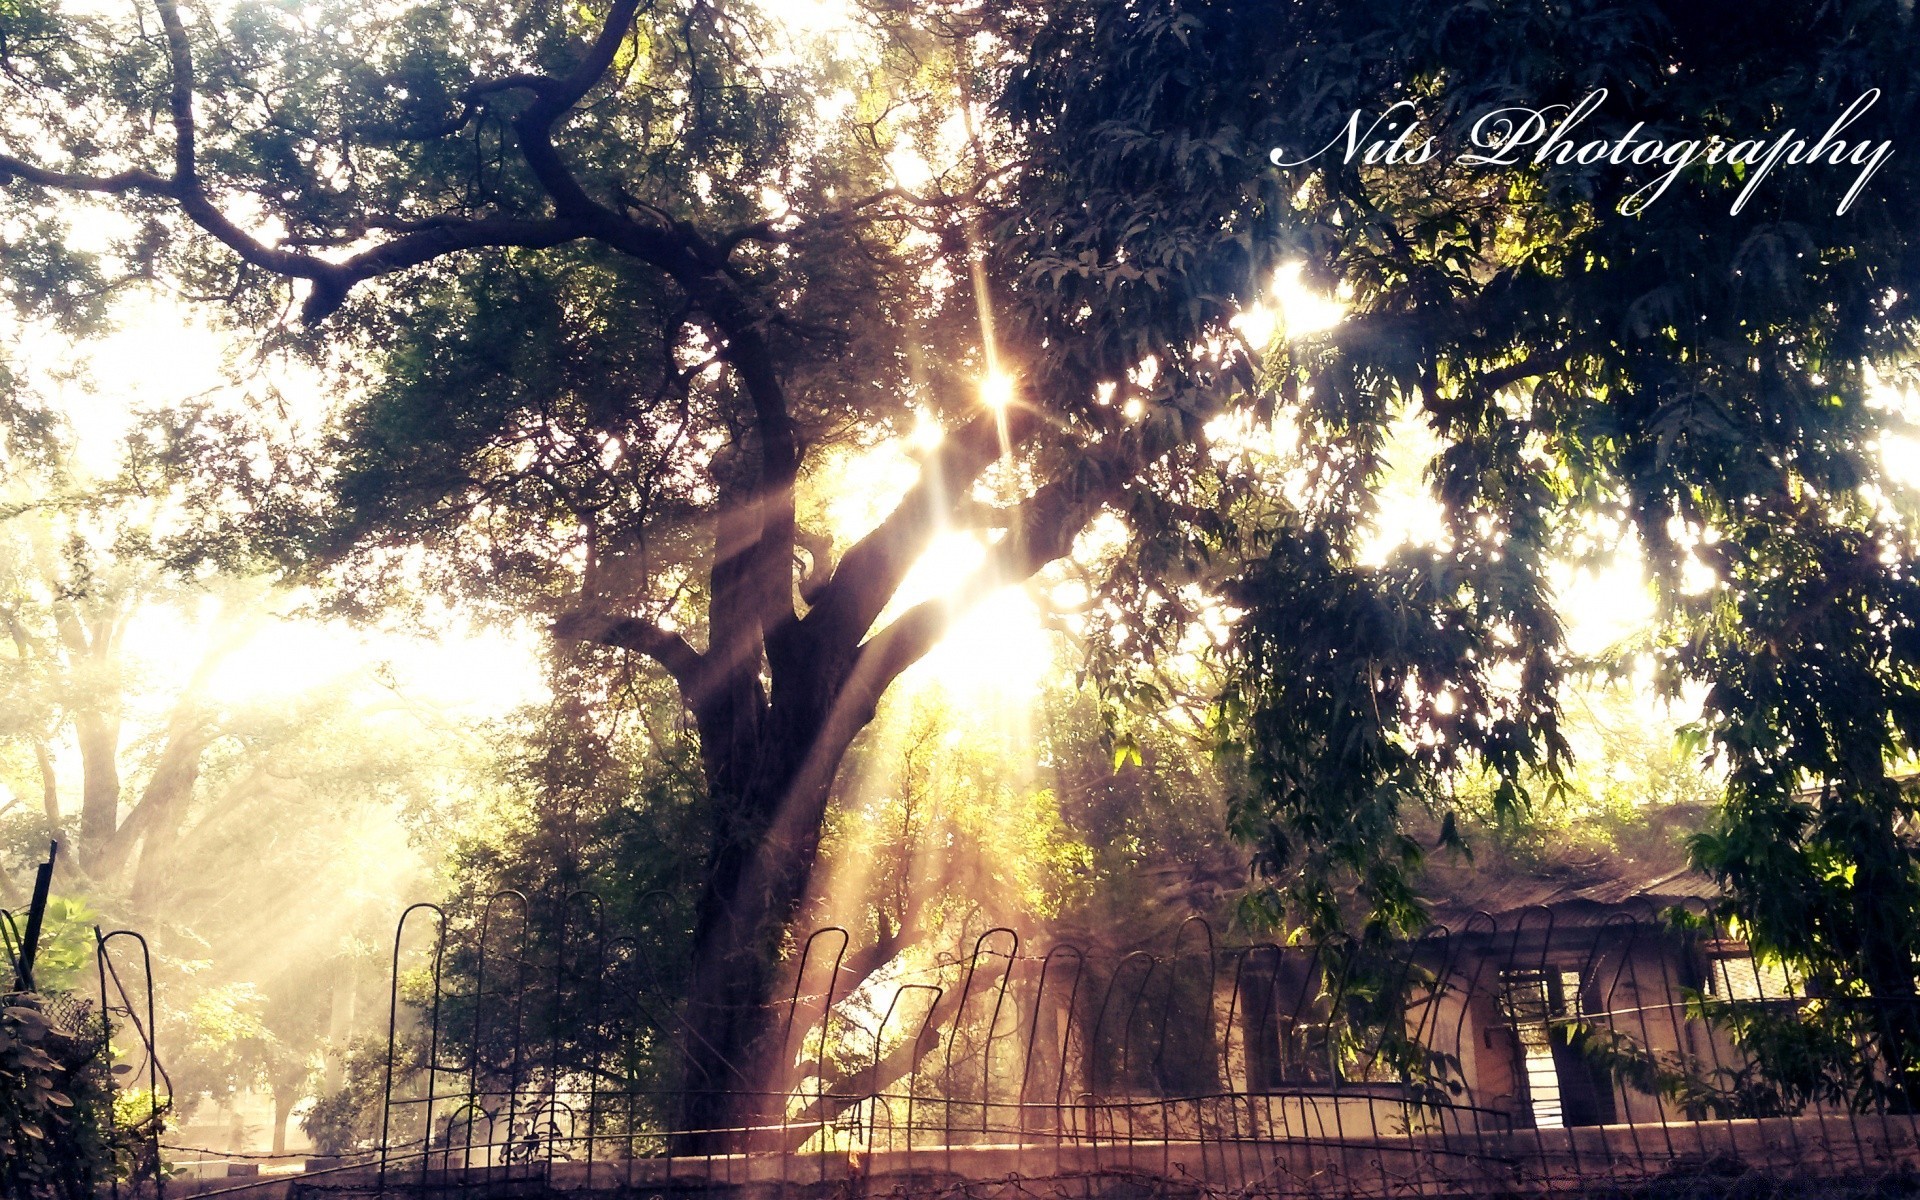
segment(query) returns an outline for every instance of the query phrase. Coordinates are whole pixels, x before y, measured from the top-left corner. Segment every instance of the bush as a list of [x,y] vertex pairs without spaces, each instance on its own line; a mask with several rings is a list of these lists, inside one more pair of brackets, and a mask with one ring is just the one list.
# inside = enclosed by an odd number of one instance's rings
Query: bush
[[301,1125],[321,1154],[343,1155],[378,1146],[385,1095],[385,1041],[366,1038],[354,1040],[345,1053],[342,1086],[317,1100],[301,1119]]
[[98,1028],[88,1029],[87,1007],[36,993],[0,994],[0,1194],[19,1200],[88,1200],[110,1180],[151,1173],[152,1117],[140,1124],[116,1123],[112,1115],[115,1096],[108,1051]]

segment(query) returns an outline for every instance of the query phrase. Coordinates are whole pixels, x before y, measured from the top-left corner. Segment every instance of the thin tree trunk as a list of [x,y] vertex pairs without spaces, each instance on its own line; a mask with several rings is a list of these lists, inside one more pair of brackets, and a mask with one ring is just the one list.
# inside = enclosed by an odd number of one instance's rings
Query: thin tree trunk
[[354,1030],[357,1001],[358,981],[349,961],[337,960],[335,970],[330,974],[329,1009],[327,1035],[328,1045],[323,1059],[322,1095],[333,1095],[344,1085],[346,1048]]
[[56,837],[61,836],[62,816],[58,792],[56,768],[53,758],[44,740],[37,737],[32,741],[36,762],[41,778],[43,798],[43,807],[51,829]]
[[272,1091],[274,1118],[271,1153],[275,1155],[285,1154],[287,1141],[287,1128],[292,1109],[297,1100],[296,1089],[289,1086],[277,1086]]
[[117,827],[121,788],[117,759],[119,735],[119,721],[95,713],[76,715],[74,723],[82,767],[82,798],[80,832],[83,849],[90,863],[104,852]]
[[131,606],[123,605],[118,597],[106,596],[84,605],[57,603],[53,614],[56,631],[67,658],[67,669],[90,677],[89,689],[95,692],[92,702],[72,717],[82,768],[82,798],[79,830],[81,861],[90,868],[105,849],[117,826],[121,787],[117,758],[121,733],[119,711],[122,693],[118,656],[119,644]]

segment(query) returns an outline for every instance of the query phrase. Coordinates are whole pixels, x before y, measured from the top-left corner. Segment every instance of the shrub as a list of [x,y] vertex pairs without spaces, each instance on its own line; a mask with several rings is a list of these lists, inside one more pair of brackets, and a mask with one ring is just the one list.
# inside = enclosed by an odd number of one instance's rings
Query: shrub
[[115,1090],[105,1041],[97,1027],[89,1029],[88,1007],[37,993],[0,994],[0,1194],[20,1200],[89,1200],[109,1180],[153,1173],[151,1112],[144,1123],[132,1124],[114,1121]]

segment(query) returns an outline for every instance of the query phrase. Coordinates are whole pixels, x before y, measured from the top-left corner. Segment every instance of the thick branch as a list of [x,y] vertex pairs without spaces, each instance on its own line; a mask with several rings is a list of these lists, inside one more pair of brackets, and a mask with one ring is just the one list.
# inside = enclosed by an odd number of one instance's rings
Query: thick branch
[[140,850],[140,876],[150,877],[156,861],[177,837],[183,814],[179,809],[189,800],[200,773],[202,757],[219,733],[212,714],[190,690],[172,717],[163,749],[137,803],[103,845],[93,850],[96,875],[105,876],[123,871],[131,862],[136,848]]
[[[303,318],[312,324],[333,313],[358,282],[417,266],[451,252],[488,247],[547,248],[594,234],[585,224],[560,220],[498,217],[436,220],[336,262],[266,244],[233,222],[206,194],[197,175],[197,133],[193,112],[193,67],[190,43],[174,0],[155,0],[167,42],[170,72],[169,113],[174,133],[173,178],[138,169],[100,176],[48,169],[14,155],[0,154],[0,183],[15,178],[52,189],[111,195],[138,194],[171,200],[200,228],[233,250],[245,263],[283,276],[311,281],[312,289],[303,307]],[[563,81],[543,81],[542,93],[560,102],[560,111],[577,99],[607,67],[637,6],[637,0],[620,0],[608,25],[581,66]],[[536,77],[513,77],[502,86],[523,86]]]
[[0,154],[0,184],[15,178],[57,190],[108,195],[135,194],[173,200],[195,224],[230,248],[250,265],[287,277],[310,281],[313,285],[301,314],[309,323],[320,321],[339,308],[353,286],[365,280],[403,270],[460,250],[509,246],[533,249],[548,248],[589,235],[580,225],[561,220],[528,220],[508,218],[445,219],[418,227],[336,262],[264,244],[235,224],[192,184],[135,169],[100,177],[50,169],[8,154]]
[[566,79],[526,79],[535,99],[513,123],[523,157],[562,220],[576,221],[601,241],[670,275],[726,338],[723,353],[753,405],[761,462],[760,482],[749,499],[759,525],[757,536],[739,551],[741,560],[716,573],[715,584],[738,588],[741,595],[723,601],[716,592],[716,605],[751,612],[751,625],[715,621],[712,634],[719,659],[745,660],[747,644],[756,646],[792,624],[794,524],[793,493],[801,458],[800,440],[771,351],[761,332],[762,312],[725,269],[725,255],[681,222],[663,226],[640,223],[592,197],[568,168],[552,138],[557,123],[608,70],[640,7],[639,0],[617,0],[593,46]]
[[615,0],[609,12],[608,17],[594,43],[569,75],[556,83],[556,99],[564,109],[577,103],[609,69],[642,6],[639,0]]
[[984,564],[952,593],[925,601],[906,611],[860,646],[860,656],[849,685],[867,689],[875,702],[898,675],[930,651],[957,618],[994,590],[1020,582],[1070,552],[1075,539],[1120,486],[1084,492],[1055,482],[1044,487],[1017,508],[1008,535],[993,546]]
[[169,97],[170,118],[175,134],[174,164],[176,182],[197,189],[196,134],[193,113],[193,71],[190,45],[176,4],[171,0],[155,0],[168,47],[171,78]]
[[1478,377],[1477,384],[1484,394],[1491,395],[1526,378],[1546,374],[1560,365],[1565,353],[1564,347],[1535,354],[1519,362],[1484,373]]
[[98,176],[59,171],[39,166],[12,155],[0,154],[0,184],[19,178],[36,185],[60,190],[108,195],[143,194],[175,199],[173,182],[143,169],[131,169],[104,176]]
[[576,609],[563,614],[552,623],[551,630],[554,636],[566,640],[591,642],[641,653],[655,660],[669,673],[684,694],[691,695],[698,686],[705,659],[683,637],[643,618],[613,615],[590,610]]
[[313,288],[303,308],[302,319],[310,323],[326,318],[342,304],[351,288],[364,280],[398,272],[459,251],[495,247],[546,249],[589,236],[582,227],[569,221],[496,217],[451,221],[391,239],[334,264],[315,259],[305,259],[302,268],[282,272],[313,280]]
[[[918,481],[884,520],[846,551],[804,622],[823,636],[854,646],[867,633],[935,534],[943,518],[957,507],[975,478],[1003,454],[999,419],[992,413],[985,413],[947,437],[926,461]],[[1009,407],[1005,419],[1008,446],[1023,443],[1039,425],[1038,416],[1024,407]]]

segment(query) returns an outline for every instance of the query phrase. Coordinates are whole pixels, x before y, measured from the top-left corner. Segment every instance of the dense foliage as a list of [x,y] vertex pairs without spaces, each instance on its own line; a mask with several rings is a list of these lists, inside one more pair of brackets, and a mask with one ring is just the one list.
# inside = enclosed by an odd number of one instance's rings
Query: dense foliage
[[[1505,803],[1564,767],[1557,696],[1570,669],[1545,572],[1552,560],[1637,544],[1661,592],[1665,631],[1654,650],[1666,687],[1707,686],[1697,744],[1728,771],[1728,803],[1695,858],[1728,886],[1725,909],[1763,950],[1785,954],[1830,994],[1874,994],[1873,1038],[1900,1089],[1920,1031],[1913,1021],[1916,862],[1911,798],[1898,773],[1914,752],[1913,512],[1881,474],[1874,378],[1912,369],[1919,177],[1895,154],[1844,213],[1855,171],[1807,168],[1748,181],[1753,163],[1726,161],[1681,173],[1654,204],[1627,203],[1653,175],[1599,159],[1466,170],[1453,162],[1476,115],[1504,106],[1565,105],[1608,90],[1574,138],[1617,141],[1640,121],[1663,138],[1818,136],[1856,96],[1876,100],[1849,139],[1886,139],[1915,112],[1914,19],[1904,5],[1774,5],[1738,20],[1697,5],[1082,5],[1050,23],[1014,94],[1063,167],[1048,225],[1029,237],[1062,255],[1087,245],[1115,294],[1153,296],[1156,264],[1179,261],[1190,305],[1228,311],[1266,243],[1303,255],[1309,275],[1351,297],[1339,328],[1268,357],[1267,378],[1308,449],[1296,501],[1233,532],[1259,561],[1228,592],[1247,613],[1230,652],[1241,672],[1222,709],[1223,727],[1252,770],[1237,820],[1286,907],[1322,929],[1341,925],[1343,894],[1390,930],[1417,927],[1404,870],[1421,852],[1400,833],[1405,812],[1485,773]],[[1362,561],[1389,418],[1409,404],[1440,439],[1430,478],[1449,525],[1446,547]],[[1340,152],[1344,121],[1404,101],[1442,147],[1432,161],[1385,164]],[[1076,311],[1088,272],[1036,270],[1031,278],[1057,320]],[[1297,168],[1272,168],[1265,148],[1332,145],[1334,151]],[[1224,540],[1196,521],[1187,536],[1208,547]],[[1068,215],[1084,197],[1094,220]]]
[[69,1027],[89,1015],[85,1005],[59,1004],[46,993],[13,992],[0,997],[0,1184],[8,1196],[28,1200],[90,1200],[118,1178],[125,1178],[139,1156],[151,1174],[151,1128],[115,1125],[116,1095],[99,1031]]

